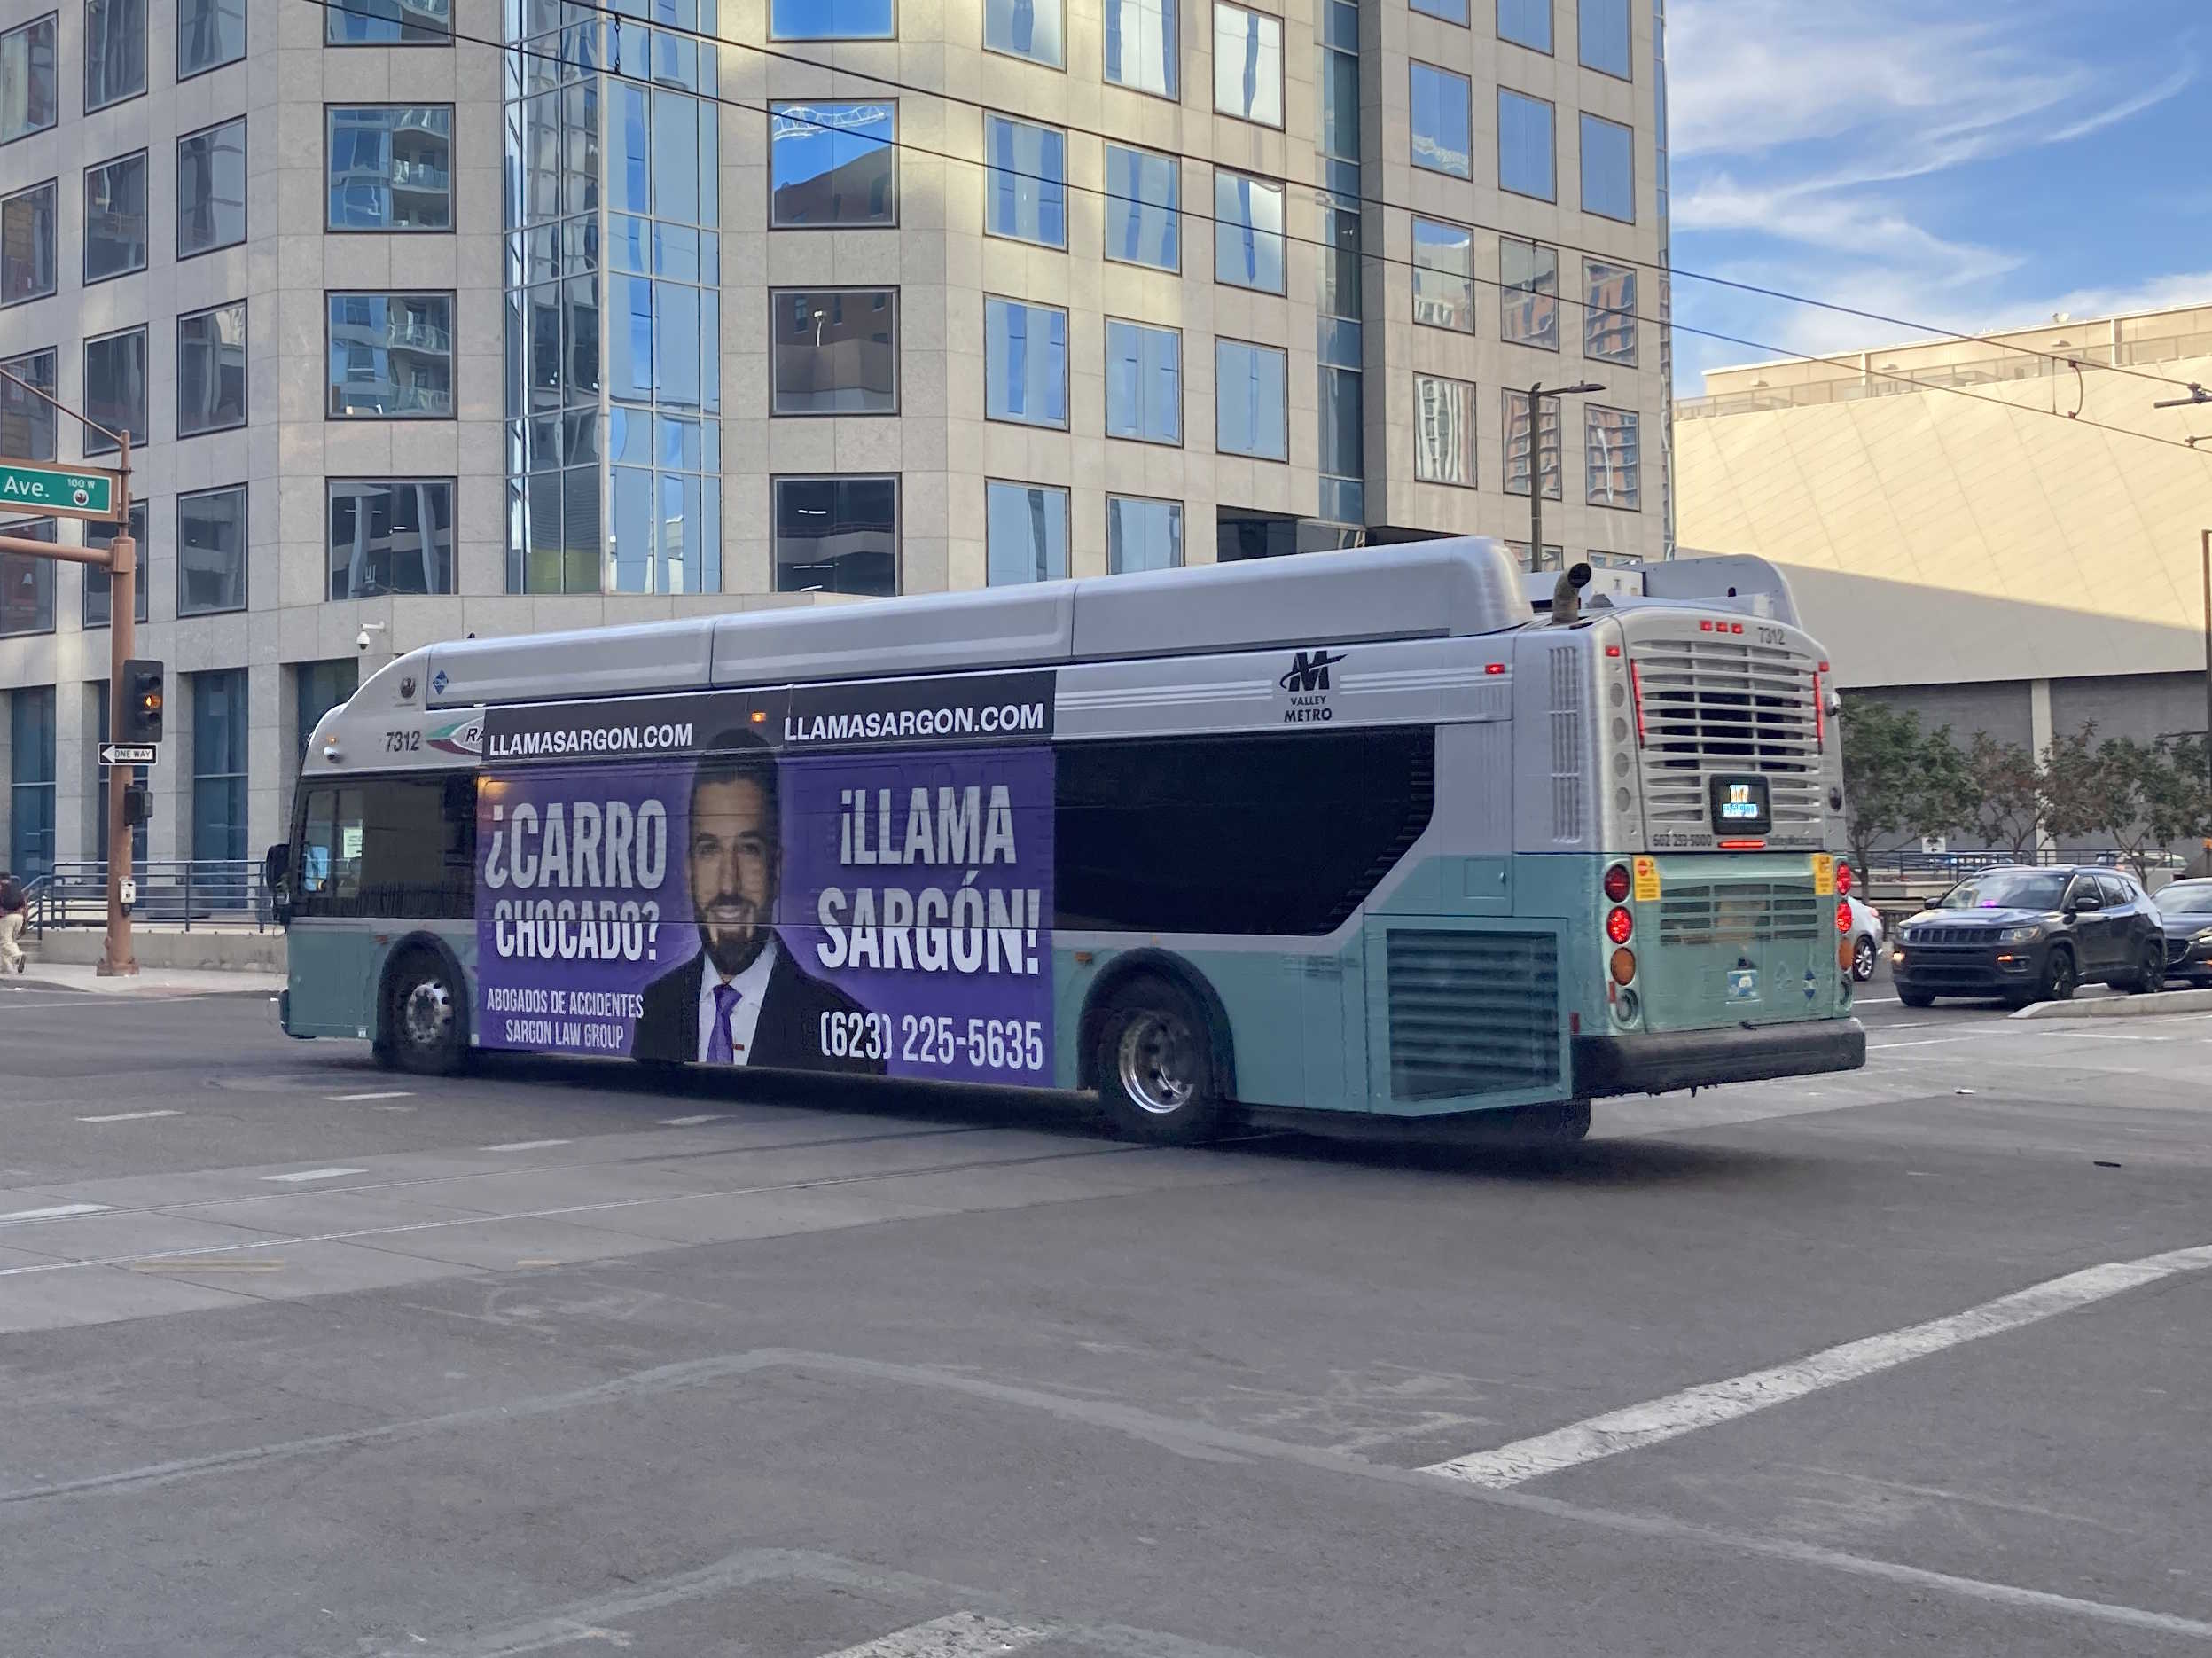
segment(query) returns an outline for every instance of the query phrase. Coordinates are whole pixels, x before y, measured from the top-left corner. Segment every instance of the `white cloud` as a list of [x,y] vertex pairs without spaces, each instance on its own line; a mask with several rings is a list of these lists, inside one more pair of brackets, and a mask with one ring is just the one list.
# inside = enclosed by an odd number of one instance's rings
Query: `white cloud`
[[2157,277],[2138,284],[2117,287],[2079,289],[2044,301],[2027,301],[2007,305],[1998,313],[1984,320],[1979,332],[1996,328],[2030,326],[2044,323],[2060,312],[2077,318],[2104,317],[2191,306],[2212,306],[2212,270]]

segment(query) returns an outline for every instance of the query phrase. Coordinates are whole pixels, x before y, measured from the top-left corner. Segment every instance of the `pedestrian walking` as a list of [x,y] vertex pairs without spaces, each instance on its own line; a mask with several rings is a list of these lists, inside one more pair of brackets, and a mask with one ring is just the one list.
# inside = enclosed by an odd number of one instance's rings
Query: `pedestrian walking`
[[23,886],[6,871],[0,869],[0,973],[12,971],[20,974],[26,971],[25,958],[18,942],[26,923],[27,902]]

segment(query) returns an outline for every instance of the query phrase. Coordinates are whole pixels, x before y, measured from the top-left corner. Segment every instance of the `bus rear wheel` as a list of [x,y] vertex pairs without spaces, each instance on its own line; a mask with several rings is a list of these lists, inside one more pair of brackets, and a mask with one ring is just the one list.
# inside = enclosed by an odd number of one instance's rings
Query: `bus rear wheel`
[[461,991],[447,965],[434,953],[418,949],[395,964],[387,981],[385,1009],[375,1055],[386,1067],[423,1075],[452,1075],[462,1068],[466,1053]]
[[1208,1138],[1219,1126],[1222,1110],[1211,1042],[1203,1013],[1188,993],[1162,978],[1144,976],[1114,991],[1099,1021],[1095,1070],[1102,1107],[1115,1128],[1128,1136],[1162,1144],[1189,1144]]

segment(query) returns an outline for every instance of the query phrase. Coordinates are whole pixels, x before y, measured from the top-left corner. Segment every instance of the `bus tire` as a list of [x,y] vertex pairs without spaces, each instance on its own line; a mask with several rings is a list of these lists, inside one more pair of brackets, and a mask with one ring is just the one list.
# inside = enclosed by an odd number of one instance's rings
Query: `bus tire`
[[1193,997],[1165,978],[1148,974],[1134,978],[1112,991],[1098,1020],[1095,1069],[1102,1108],[1117,1130],[1129,1137],[1161,1144],[1192,1144],[1217,1131],[1223,1111],[1208,1020]]
[[1933,993],[1898,987],[1899,1003],[1905,1007],[1919,1009],[1933,1006],[1935,999]]
[[1585,1139],[1591,1127],[1591,1103],[1587,1098],[1512,1107],[1489,1114],[1494,1119],[1486,1125],[1491,1136],[1504,1144],[1525,1146],[1570,1144]]
[[437,953],[422,948],[406,951],[387,974],[383,1013],[375,1054],[385,1066],[418,1075],[450,1075],[463,1068],[467,1054],[464,997],[453,970]]

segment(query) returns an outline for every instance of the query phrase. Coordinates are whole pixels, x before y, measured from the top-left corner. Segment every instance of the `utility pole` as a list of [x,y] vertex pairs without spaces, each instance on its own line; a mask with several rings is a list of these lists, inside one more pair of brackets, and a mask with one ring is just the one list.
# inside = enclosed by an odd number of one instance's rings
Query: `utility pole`
[[[47,462],[0,459],[0,504],[36,516],[64,517],[115,525],[116,532],[106,551],[0,536],[0,551],[106,569],[110,574],[110,735],[117,741],[125,734],[126,666],[135,651],[136,547],[129,531],[129,435],[107,429],[19,377],[0,369],[0,378],[116,444],[117,464],[113,470],[61,466]],[[108,840],[106,950],[97,970],[99,976],[135,976],[137,971],[125,895],[132,868],[131,829],[126,800],[134,769],[127,765],[106,765]]]
[[1541,415],[1541,400],[1547,395],[1556,399],[1567,395],[1602,393],[1604,386],[1586,380],[1547,394],[1541,381],[1532,386],[1528,392],[1530,463],[1530,543],[1529,568],[1533,573],[1544,569]]

